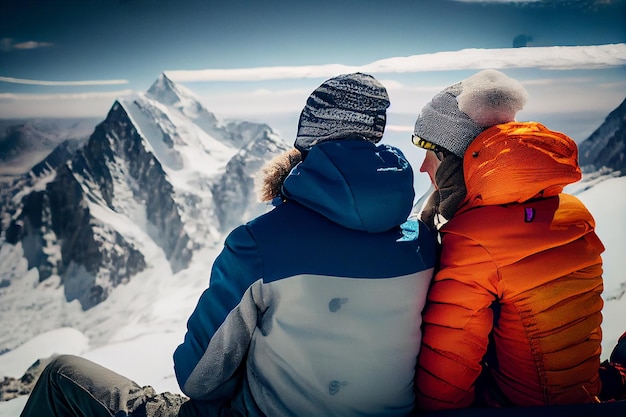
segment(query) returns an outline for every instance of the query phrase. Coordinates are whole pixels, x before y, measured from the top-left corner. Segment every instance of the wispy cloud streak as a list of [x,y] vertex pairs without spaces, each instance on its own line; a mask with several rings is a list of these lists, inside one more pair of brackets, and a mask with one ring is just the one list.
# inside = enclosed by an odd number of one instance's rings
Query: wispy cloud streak
[[24,94],[0,93],[0,101],[48,101],[52,100],[56,101],[61,100],[82,100],[105,99],[112,99],[129,95],[134,93],[133,90],[123,90],[108,92],[93,92],[77,93],[55,94]]
[[0,82],[31,85],[48,86],[86,86],[109,85],[115,85],[128,84],[129,80],[92,80],[70,81],[56,81],[38,80],[26,79],[10,77],[0,76]]
[[362,66],[350,66],[338,64],[311,66],[281,66],[233,69],[179,70],[166,71],[167,76],[178,82],[231,81],[257,81],[306,78],[325,78],[341,73],[347,73],[360,71],[372,74],[424,72],[428,71],[461,70],[492,68],[500,69],[511,68],[534,68],[554,70],[585,69],[595,69],[626,65],[626,44],[609,44],[593,46],[570,46],[482,49],[468,49],[402,57],[396,57],[379,60]]
[[29,41],[15,43],[12,38],[0,38],[0,52],[8,52],[12,50],[27,50],[52,47],[55,45],[49,42]]
[[53,45],[52,43],[46,42],[26,41],[28,42],[25,42],[13,44],[13,48],[15,49],[22,50],[35,49],[48,47],[52,47]]

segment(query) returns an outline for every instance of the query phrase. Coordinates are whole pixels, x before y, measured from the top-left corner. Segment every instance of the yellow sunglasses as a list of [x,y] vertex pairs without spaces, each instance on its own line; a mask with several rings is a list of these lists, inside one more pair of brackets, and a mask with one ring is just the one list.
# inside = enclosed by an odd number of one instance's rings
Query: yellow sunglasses
[[442,161],[449,152],[443,148],[438,145],[421,138],[413,133],[412,138],[412,143],[417,146],[426,150],[429,150],[434,152],[439,160]]
[[420,137],[414,134],[412,136],[412,142],[414,145],[424,149],[429,150],[436,152],[438,152],[442,150],[439,146]]

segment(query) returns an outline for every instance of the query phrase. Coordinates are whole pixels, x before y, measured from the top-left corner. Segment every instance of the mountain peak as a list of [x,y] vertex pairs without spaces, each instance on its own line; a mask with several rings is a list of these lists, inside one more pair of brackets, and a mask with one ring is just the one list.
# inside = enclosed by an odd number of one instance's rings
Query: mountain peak
[[165,73],[161,73],[160,75],[146,93],[147,97],[177,110],[187,117],[191,119],[206,132],[210,134],[217,128],[218,121],[214,114],[208,111],[200,102],[196,95],[190,90],[183,86],[172,81]]
[[152,85],[147,92],[147,96],[167,105],[179,105],[189,100],[196,101],[196,99],[193,93],[185,88],[173,82],[165,73],[161,73],[157,80]]

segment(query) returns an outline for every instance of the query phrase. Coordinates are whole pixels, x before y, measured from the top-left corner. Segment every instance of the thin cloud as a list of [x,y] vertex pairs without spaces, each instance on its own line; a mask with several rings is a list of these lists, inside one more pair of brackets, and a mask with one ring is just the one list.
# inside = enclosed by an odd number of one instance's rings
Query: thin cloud
[[114,101],[122,97],[130,96],[136,92],[129,89],[116,91],[52,94],[24,94],[0,93],[0,112],[3,118],[60,117],[102,117],[108,113]]
[[46,42],[30,41],[15,43],[12,38],[2,38],[0,41],[0,51],[7,52],[13,50],[29,50],[43,48],[53,47],[54,43]]
[[590,82],[592,80],[588,77],[564,77],[562,78],[546,78],[527,80],[521,81],[521,83],[527,86],[541,86],[559,84],[563,85],[567,83],[570,84],[578,84]]
[[29,42],[25,42],[13,44],[13,48],[16,49],[20,50],[35,49],[47,47],[52,47],[53,45],[54,44],[48,42],[44,42],[28,41]]
[[372,74],[391,73],[405,73],[452,70],[466,70],[492,68],[498,69],[513,68],[533,68],[553,70],[588,69],[595,69],[626,65],[626,44],[609,44],[593,46],[565,46],[486,49],[468,49],[402,57],[396,57],[380,60],[361,66],[350,66],[338,64],[311,66],[282,66],[232,69],[180,70],[166,71],[167,76],[178,82],[235,81],[261,81],[287,79],[316,78],[326,78],[340,73],[363,72]]
[[609,89],[611,90],[620,89],[624,90],[626,87],[626,82],[624,81],[622,82],[606,83],[602,83],[598,84],[598,87],[604,89]]
[[25,79],[10,77],[0,76],[0,82],[12,83],[17,84],[21,84],[45,86],[85,86],[108,85],[113,85],[128,84],[128,80],[94,80],[72,81],[55,81],[39,80]]
[[118,90],[120,91],[104,92],[92,92],[76,93],[54,94],[24,94],[0,93],[0,101],[45,101],[78,100],[109,99],[126,96],[133,94],[133,90]]

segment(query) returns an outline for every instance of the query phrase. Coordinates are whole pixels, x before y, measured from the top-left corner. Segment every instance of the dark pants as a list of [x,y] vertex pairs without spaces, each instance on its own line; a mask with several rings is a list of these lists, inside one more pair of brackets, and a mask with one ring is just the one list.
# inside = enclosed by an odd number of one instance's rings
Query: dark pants
[[131,380],[108,369],[85,359],[70,355],[63,355],[56,358],[46,366],[35,386],[20,417],[36,417],[60,416],[118,417],[127,416],[156,417],[195,416],[207,415],[208,410],[203,406],[205,412],[199,413],[198,404],[178,394],[166,393],[157,394],[152,387],[141,387]]

